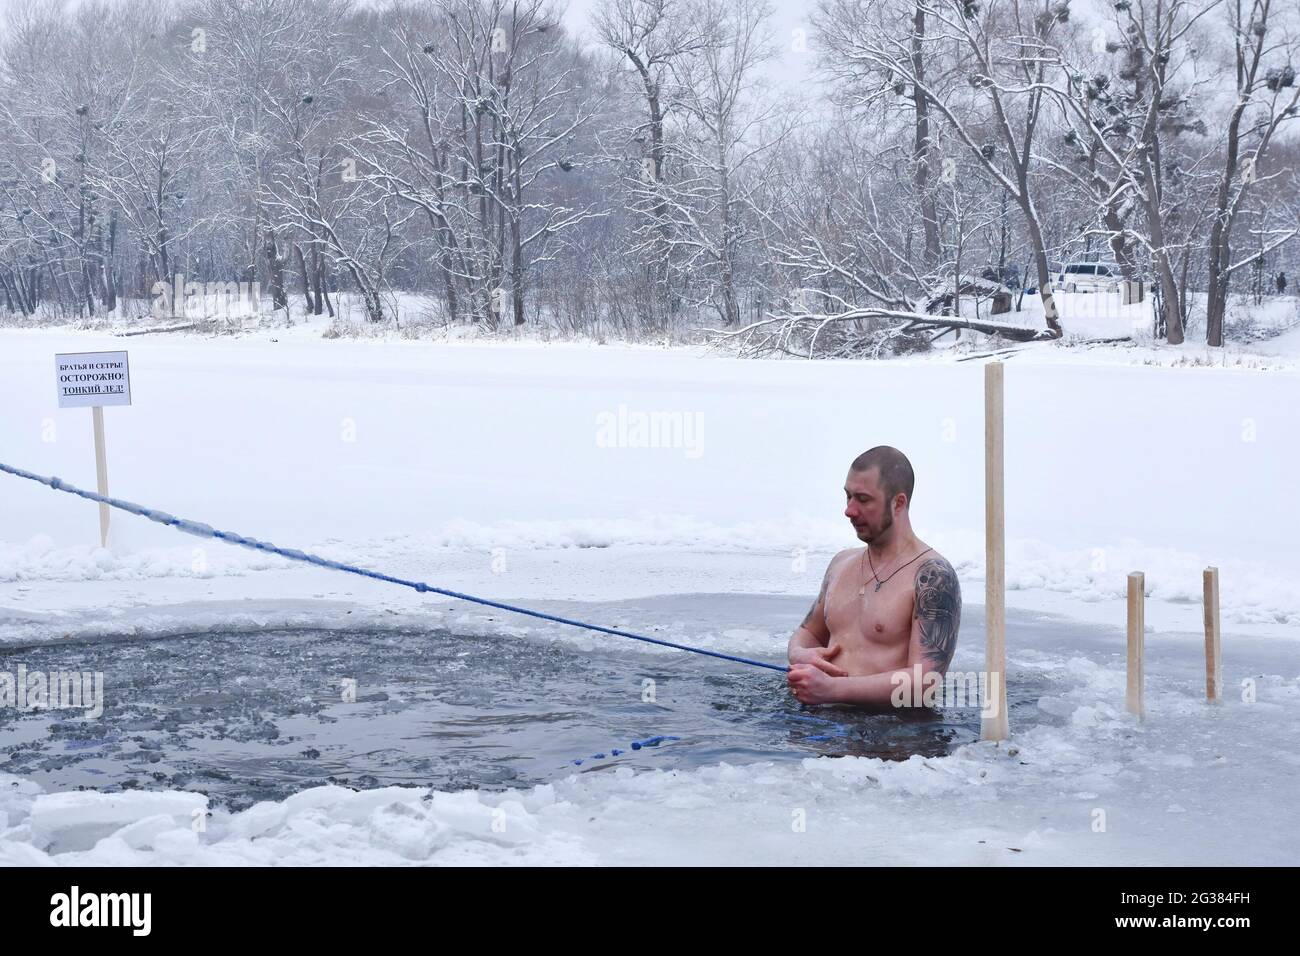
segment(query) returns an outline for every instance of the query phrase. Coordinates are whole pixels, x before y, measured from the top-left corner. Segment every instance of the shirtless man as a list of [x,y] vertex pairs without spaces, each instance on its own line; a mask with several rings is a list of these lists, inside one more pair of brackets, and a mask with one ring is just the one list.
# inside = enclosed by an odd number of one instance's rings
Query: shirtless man
[[913,535],[909,515],[915,476],[906,456],[891,446],[876,446],[853,461],[845,485],[846,515],[866,547],[841,550],[829,564],[816,601],[790,641],[788,683],[797,700],[805,704],[841,703],[868,706],[889,706],[898,692],[904,701],[920,703],[930,673],[945,674],[954,653],[960,623],[961,597],[957,576],[948,561]]

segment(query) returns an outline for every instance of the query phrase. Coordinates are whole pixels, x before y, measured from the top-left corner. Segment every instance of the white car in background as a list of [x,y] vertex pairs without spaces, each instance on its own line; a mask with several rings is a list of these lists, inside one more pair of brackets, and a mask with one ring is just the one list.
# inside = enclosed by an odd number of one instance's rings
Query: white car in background
[[1056,279],[1058,288],[1067,292],[1104,292],[1113,291],[1123,279],[1122,270],[1116,262],[1076,262],[1064,264]]

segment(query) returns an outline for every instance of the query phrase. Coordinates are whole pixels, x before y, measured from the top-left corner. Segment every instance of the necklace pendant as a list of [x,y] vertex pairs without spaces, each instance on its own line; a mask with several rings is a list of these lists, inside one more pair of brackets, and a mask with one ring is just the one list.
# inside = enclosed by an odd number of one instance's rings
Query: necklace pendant
[[885,582],[878,582],[875,586],[875,591],[878,592],[883,584]]

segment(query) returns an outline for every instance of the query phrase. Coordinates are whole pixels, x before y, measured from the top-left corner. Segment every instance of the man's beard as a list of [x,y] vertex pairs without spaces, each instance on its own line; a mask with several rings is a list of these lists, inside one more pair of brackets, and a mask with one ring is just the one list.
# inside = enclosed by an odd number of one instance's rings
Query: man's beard
[[892,511],[886,513],[883,524],[878,531],[865,537],[864,540],[869,544],[884,536],[891,528],[893,523]]

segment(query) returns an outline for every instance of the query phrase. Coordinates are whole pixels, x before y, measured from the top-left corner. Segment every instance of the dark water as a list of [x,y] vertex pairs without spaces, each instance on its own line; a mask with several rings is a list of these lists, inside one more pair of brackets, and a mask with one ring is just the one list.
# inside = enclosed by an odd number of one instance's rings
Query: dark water
[[[531,786],[577,772],[604,772],[616,766],[675,768],[848,754],[905,760],[910,754],[940,755],[979,737],[979,714],[975,708],[931,712],[871,714],[836,707],[804,708],[790,697],[781,674],[689,655],[655,656],[609,650],[591,653],[534,639],[462,636],[443,631],[367,632],[284,631],[251,635],[212,635],[0,653],[0,671],[103,671],[104,715],[98,720],[79,719],[73,711],[0,712],[0,769],[28,777],[49,790],[182,789],[201,792],[233,810],[330,782],[358,788],[395,785],[498,789]],[[1031,718],[1037,694],[1020,685],[1011,701],[1011,718],[1023,707]],[[633,752],[631,742],[670,735],[681,738]],[[356,701],[343,700],[345,678],[356,681]]]

